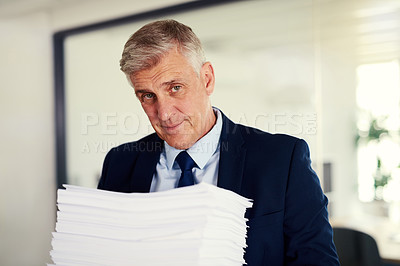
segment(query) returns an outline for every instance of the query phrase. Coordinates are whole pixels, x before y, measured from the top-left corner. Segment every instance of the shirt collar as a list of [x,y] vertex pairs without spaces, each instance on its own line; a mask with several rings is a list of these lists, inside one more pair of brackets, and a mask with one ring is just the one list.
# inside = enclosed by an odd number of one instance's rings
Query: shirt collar
[[[196,142],[193,146],[186,150],[201,170],[204,167],[212,156],[216,151],[219,145],[219,141],[222,129],[222,120],[221,113],[218,109],[214,108],[213,109],[216,116],[216,122],[212,129],[204,136]],[[173,167],[176,157],[182,150],[177,149],[169,145],[164,141],[164,144],[166,156],[166,163],[169,170]]]

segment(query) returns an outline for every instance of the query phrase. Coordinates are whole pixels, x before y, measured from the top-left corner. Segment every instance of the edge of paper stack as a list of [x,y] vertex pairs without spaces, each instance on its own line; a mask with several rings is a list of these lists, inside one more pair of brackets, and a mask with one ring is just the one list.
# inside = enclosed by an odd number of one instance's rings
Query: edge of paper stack
[[240,265],[245,264],[243,257],[246,244],[247,221],[244,217],[246,209],[252,206],[251,200],[245,198],[231,191],[204,183],[195,185],[161,192],[147,193],[121,193],[69,185],[64,185],[65,189],[59,189],[57,202],[58,206],[56,230],[53,234],[51,256],[53,263],[48,265],[66,266],[135,265],[154,265],[173,266],[202,265],[209,266]]

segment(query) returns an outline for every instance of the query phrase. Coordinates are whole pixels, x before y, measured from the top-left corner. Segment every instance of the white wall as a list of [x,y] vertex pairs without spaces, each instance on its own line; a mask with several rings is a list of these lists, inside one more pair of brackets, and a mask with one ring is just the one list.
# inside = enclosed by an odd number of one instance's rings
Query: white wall
[[28,266],[43,265],[50,262],[49,256],[51,233],[54,229],[56,211],[55,140],[53,96],[52,35],[55,31],[85,24],[170,5],[183,1],[162,1],[158,0],[144,1],[88,1],[79,5],[54,7],[50,9],[43,9],[0,19],[0,166],[0,266]]
[[332,164],[332,182],[333,192],[329,194],[331,215],[338,217],[345,216],[349,216],[355,212],[353,203],[358,203],[357,172],[356,167],[357,163],[355,139],[356,133],[356,123],[355,112],[356,108],[355,97],[356,78],[355,74],[356,62],[352,54],[349,55],[346,51],[350,48],[344,44],[344,47],[337,47],[334,49],[327,49],[323,51],[323,60],[324,64],[321,65],[322,87],[321,99],[322,105],[322,136],[323,156],[324,162],[328,162]]
[[54,223],[55,211],[54,140],[52,71],[51,62],[51,39],[48,20],[48,16],[44,13],[38,13],[0,22],[0,31],[2,35],[0,43],[0,102],[0,119],[1,123],[0,138],[0,220],[0,265],[42,265],[46,261],[49,248],[50,233]]

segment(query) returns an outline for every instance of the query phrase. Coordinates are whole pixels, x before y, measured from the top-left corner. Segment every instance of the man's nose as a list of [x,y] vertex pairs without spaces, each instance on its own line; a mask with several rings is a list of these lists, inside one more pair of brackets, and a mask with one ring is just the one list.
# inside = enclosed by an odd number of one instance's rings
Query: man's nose
[[170,119],[174,114],[174,106],[172,101],[166,97],[164,98],[159,98],[157,104],[158,104],[158,108],[157,112],[158,114],[158,118],[162,121],[166,121]]

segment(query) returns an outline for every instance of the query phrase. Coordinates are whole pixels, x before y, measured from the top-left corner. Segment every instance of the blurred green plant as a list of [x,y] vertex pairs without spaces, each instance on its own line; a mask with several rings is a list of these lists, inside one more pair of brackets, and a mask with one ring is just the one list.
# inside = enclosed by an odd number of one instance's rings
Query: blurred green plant
[[369,124],[369,127],[367,131],[360,129],[359,128],[358,134],[356,137],[356,141],[357,143],[362,140],[365,140],[366,142],[373,141],[377,141],[379,142],[382,136],[390,134],[389,133],[389,131],[381,125],[382,123],[386,118],[372,118]]
[[388,183],[391,178],[391,175],[386,173],[382,170],[382,163],[380,158],[378,156],[377,161],[377,167],[373,177],[374,177],[374,181],[375,197],[376,200],[382,200],[383,198],[383,187],[385,187]]
[[[389,130],[382,126],[387,117],[373,118],[371,116],[368,129],[366,130],[359,129],[356,137],[356,141],[357,145],[363,144],[367,144],[374,141],[378,145],[382,138],[383,137],[391,136],[389,134]],[[391,178],[391,175],[385,172],[382,167],[382,163],[381,159],[377,155],[376,168],[375,172],[373,176],[374,180],[374,196],[375,200],[383,200],[383,189],[388,183]]]

